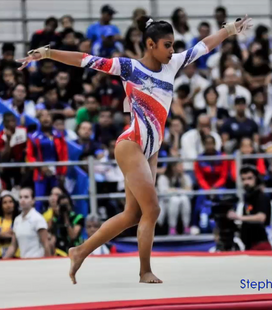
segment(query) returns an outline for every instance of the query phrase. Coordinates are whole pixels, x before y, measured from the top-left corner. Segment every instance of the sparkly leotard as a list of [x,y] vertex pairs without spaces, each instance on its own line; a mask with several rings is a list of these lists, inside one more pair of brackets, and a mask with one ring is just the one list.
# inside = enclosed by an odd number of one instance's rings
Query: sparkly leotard
[[146,158],[149,158],[158,151],[163,140],[164,130],[165,124],[172,100],[173,96],[173,85],[175,76],[179,69],[184,67],[208,52],[206,45],[201,41],[190,49],[181,53],[174,53],[168,64],[163,64],[160,71],[152,71],[147,68],[137,60],[126,58],[117,58],[107,59],[86,54],[83,57],[81,66],[90,68],[107,73],[120,76],[127,96],[124,103],[124,112],[131,112],[131,125],[124,133],[119,136],[117,143],[123,140],[128,140],[133,141],[139,144]]

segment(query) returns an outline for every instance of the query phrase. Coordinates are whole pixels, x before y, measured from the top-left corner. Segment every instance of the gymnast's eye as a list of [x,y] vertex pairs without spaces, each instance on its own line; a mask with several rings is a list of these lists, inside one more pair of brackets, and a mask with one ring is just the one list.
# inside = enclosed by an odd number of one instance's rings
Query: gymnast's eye
[[170,43],[166,43],[165,46],[167,49],[171,47],[171,44]]

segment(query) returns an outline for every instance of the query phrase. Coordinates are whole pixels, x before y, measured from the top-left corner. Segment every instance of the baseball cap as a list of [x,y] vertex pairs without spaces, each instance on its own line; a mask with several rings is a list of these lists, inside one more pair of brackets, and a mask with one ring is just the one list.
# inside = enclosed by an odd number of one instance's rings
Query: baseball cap
[[108,5],[105,5],[101,7],[101,13],[107,13],[112,15],[118,12],[115,10],[114,9],[112,6]]
[[246,104],[246,100],[245,97],[239,96],[238,95],[235,99],[234,105],[235,103],[235,105],[242,104]]

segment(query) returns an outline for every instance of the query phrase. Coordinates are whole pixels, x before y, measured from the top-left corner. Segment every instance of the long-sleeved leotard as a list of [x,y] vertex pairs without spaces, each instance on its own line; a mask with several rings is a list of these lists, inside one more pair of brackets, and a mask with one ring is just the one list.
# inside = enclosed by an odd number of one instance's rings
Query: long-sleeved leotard
[[121,76],[126,95],[124,106],[124,112],[131,112],[131,126],[118,138],[117,143],[123,140],[128,140],[133,141],[139,144],[146,158],[149,158],[158,151],[163,140],[164,130],[165,124],[172,100],[173,96],[173,85],[175,76],[179,69],[184,67],[208,52],[206,45],[201,41],[190,49],[181,53],[175,53],[168,64],[163,64],[160,71],[152,71],[136,60],[127,58],[117,58],[107,59],[86,54],[84,55],[81,66],[90,68],[110,74]]

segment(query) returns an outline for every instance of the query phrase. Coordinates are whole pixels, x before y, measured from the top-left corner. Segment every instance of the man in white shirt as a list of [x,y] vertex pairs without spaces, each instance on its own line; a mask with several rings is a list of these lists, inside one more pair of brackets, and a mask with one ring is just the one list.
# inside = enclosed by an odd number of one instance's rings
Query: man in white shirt
[[191,96],[193,95],[194,96],[193,100],[195,109],[202,109],[206,107],[205,101],[203,95],[204,90],[209,86],[210,82],[197,73],[196,65],[195,63],[191,63],[183,69],[183,74],[177,78],[174,82],[174,91],[176,92],[180,85],[185,84],[189,84]]
[[242,86],[237,84],[239,76],[237,74],[236,70],[232,68],[229,68],[225,70],[224,75],[224,84],[219,85],[216,89],[217,89],[219,96],[217,106],[223,108],[227,109],[229,112],[230,116],[234,116],[234,102],[236,97],[244,97],[246,101],[247,107],[251,102],[251,95],[249,91],[249,90]]
[[[192,129],[187,132],[183,135],[181,139],[182,151],[182,158],[187,159],[193,159],[204,152],[203,139],[205,136],[210,135],[214,137],[216,144],[216,150],[220,151],[222,143],[220,135],[218,133],[211,131],[211,124],[210,119],[206,114],[202,114],[198,117],[197,124],[197,129]],[[192,162],[188,162],[184,161],[183,167],[186,172],[193,171],[194,163]]]
[[15,218],[13,230],[14,234],[11,245],[8,249],[4,259],[11,258],[13,257],[18,247],[19,247],[20,251],[20,258],[38,258],[46,256],[50,256],[50,250],[47,231],[47,224],[45,220],[41,214],[37,212],[33,206],[35,202],[32,189],[28,188],[22,188],[20,191],[20,196],[19,200],[22,211],[20,215]]

